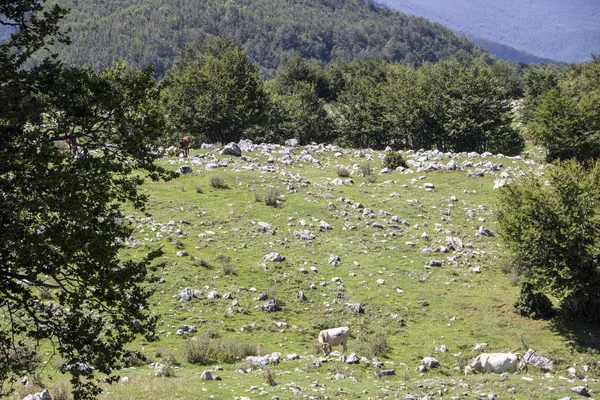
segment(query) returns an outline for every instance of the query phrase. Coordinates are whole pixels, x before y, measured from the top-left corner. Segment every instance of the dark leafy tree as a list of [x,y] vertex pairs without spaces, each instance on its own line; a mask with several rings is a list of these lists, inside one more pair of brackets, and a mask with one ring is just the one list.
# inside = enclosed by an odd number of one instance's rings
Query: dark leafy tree
[[558,82],[558,75],[551,70],[543,69],[528,69],[523,76],[523,89],[524,99],[521,105],[520,110],[521,119],[525,124],[531,119],[532,113],[541,103],[542,97],[545,93],[556,86]]
[[533,137],[546,147],[548,161],[559,159],[563,160],[573,158],[585,163],[600,158],[600,58],[596,57],[591,62],[572,66],[557,83],[555,87],[544,92],[539,99],[539,105],[532,111],[530,120],[527,126],[530,133]]
[[563,308],[571,318],[581,318],[600,317],[600,300],[597,294],[597,288],[600,283],[600,217],[600,164],[594,163],[587,168],[573,160],[554,164],[548,169],[547,176],[542,178],[531,174],[520,180],[501,189],[498,217],[500,232],[511,254],[511,263],[515,271],[522,275],[523,293],[551,293],[560,300]]
[[211,143],[218,142],[226,143],[238,140],[245,136],[244,131],[262,122],[265,115],[267,99],[262,82],[247,57],[242,47],[234,39],[218,37],[201,46],[191,46],[187,47],[179,62],[168,75],[163,84],[162,88],[164,103],[173,127],[179,134],[191,136],[197,143],[203,141]]
[[351,78],[344,89],[340,94],[333,112],[336,129],[337,141],[345,146],[360,148],[372,148],[381,149],[389,145],[391,132],[388,125],[384,123],[385,117],[385,109],[382,100],[382,85],[370,76],[356,75]]
[[[66,42],[57,25],[66,12],[60,6],[44,9],[44,3],[36,0],[0,1],[1,25],[13,25],[17,28],[8,41],[0,44],[0,233],[0,397],[10,392],[15,381],[25,374],[33,373],[41,360],[38,351],[42,343],[50,343],[61,360],[61,371],[70,374],[75,399],[94,398],[99,392],[94,379],[96,373],[107,374],[105,380],[112,381],[111,371],[117,365],[125,344],[133,340],[138,332],[152,337],[156,319],[149,314],[147,280],[149,268],[159,251],[152,252],[139,261],[127,260],[121,252],[133,229],[125,220],[121,206],[125,201],[143,209],[145,198],[137,189],[146,174],[154,179],[172,176],[154,164],[155,157],[150,150],[164,129],[151,70],[135,71],[122,64],[98,75],[88,70],[70,69],[49,58],[30,70],[23,68],[31,56],[55,40]],[[74,154],[64,149],[66,132],[72,132],[76,138],[78,150]]]
[[271,83],[271,90],[280,95],[286,95],[291,94],[294,90],[296,83],[301,82],[307,83],[314,86],[316,95],[322,99],[330,99],[329,86],[323,71],[319,66],[310,63],[296,54],[279,70]]
[[282,138],[287,139],[294,138],[298,140],[300,144],[305,145],[313,142],[322,143],[326,143],[332,140],[333,132],[333,125],[331,119],[324,107],[324,101],[318,97],[314,84],[306,82],[300,81],[296,83],[288,94],[280,95],[275,94],[272,101],[277,104],[281,117],[279,121],[278,130]]
[[488,67],[476,64],[469,67],[457,69],[453,84],[447,85],[448,104],[444,126],[447,133],[448,141],[451,150],[459,152],[468,151],[503,153],[510,155],[519,154],[524,147],[524,141],[518,133],[512,127],[512,111],[507,92],[499,85]]

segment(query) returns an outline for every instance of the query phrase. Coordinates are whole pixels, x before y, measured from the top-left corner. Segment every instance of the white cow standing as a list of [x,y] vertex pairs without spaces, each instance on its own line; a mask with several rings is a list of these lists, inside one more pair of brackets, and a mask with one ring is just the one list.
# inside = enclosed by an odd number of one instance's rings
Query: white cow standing
[[[521,354],[515,353],[482,353],[475,358],[469,365],[465,367],[465,375],[472,371],[486,373],[498,373],[509,372],[513,373],[522,370],[521,366],[524,366],[525,370],[527,370],[527,366]],[[519,358],[521,359],[521,363],[519,365]]]
[[349,336],[349,327],[339,327],[337,328],[326,329],[320,331],[318,337],[318,342],[325,355],[328,354],[326,350],[331,352],[332,346],[336,346],[342,344],[344,353],[346,353],[347,349],[347,343]]

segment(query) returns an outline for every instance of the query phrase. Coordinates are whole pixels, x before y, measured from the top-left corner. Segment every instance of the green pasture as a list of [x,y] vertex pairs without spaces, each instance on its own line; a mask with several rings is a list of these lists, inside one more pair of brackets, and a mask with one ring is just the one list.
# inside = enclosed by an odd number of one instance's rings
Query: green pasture
[[[496,172],[482,165],[483,177],[468,176],[477,166],[454,171],[432,170],[380,174],[384,152],[344,150],[342,156],[326,150],[299,148],[290,152],[290,165],[282,163],[285,147],[272,150],[273,164],[260,151],[243,153],[254,159],[254,163],[208,150],[192,151],[190,159],[170,158],[159,161],[173,169],[189,164],[194,171],[169,182],[143,184],[151,220],[143,213],[128,211],[135,235],[123,257],[138,257],[159,246],[165,251],[160,265],[153,273],[153,312],[160,315],[159,340],[151,343],[141,338],[128,347],[148,357],[146,361],[117,372],[130,381],[105,387],[101,399],[153,399],[316,398],[320,399],[417,398],[486,398],[491,392],[508,399],[556,399],[580,396],[570,391],[574,386],[586,386],[593,398],[600,388],[596,366],[598,353],[590,341],[595,332],[586,326],[572,326],[556,321],[531,320],[515,314],[513,306],[519,294],[516,278],[507,272],[504,247],[499,236],[476,236],[480,225],[496,232],[494,210],[498,207],[494,183],[505,170],[511,178],[525,171],[540,171],[535,149],[527,160],[492,157],[471,157],[472,162],[503,164]],[[525,353],[529,347],[555,362],[555,372],[549,374],[531,367],[522,375],[463,375],[463,367],[479,353],[471,349],[478,343],[489,343],[489,351]],[[262,355],[280,351],[281,363],[241,373],[250,367],[244,357],[231,363],[216,361],[203,366],[187,363],[185,349],[187,342],[208,337],[228,343],[246,343]],[[377,376],[375,367],[365,364],[347,365],[334,356],[316,368],[312,362],[321,355],[315,345],[319,328],[349,325],[352,333],[347,352],[368,357],[377,342],[387,348],[376,356],[387,369],[395,369],[395,376]],[[348,178],[338,178],[337,167],[372,163],[377,179],[358,176],[357,170]],[[267,302],[255,299],[263,292],[280,303],[281,311],[265,313],[260,307]],[[171,365],[174,377],[154,377],[151,361]],[[207,155],[232,159],[228,166],[206,171]],[[422,372],[416,371],[422,357],[437,357],[441,367]],[[458,237],[466,247],[461,251],[440,252],[440,247],[447,246],[447,237]],[[268,192],[276,188],[281,195],[278,207],[269,206],[263,201]],[[179,293],[186,287],[203,292],[190,301],[179,300]],[[264,261],[264,256],[275,251],[286,258],[282,263]],[[65,378],[55,374],[53,380],[42,380],[51,392]],[[293,232],[303,229],[313,232],[314,240],[300,240]],[[184,336],[175,333],[185,325],[195,325],[198,332]],[[207,368],[223,380],[205,381],[199,377]],[[229,188],[212,188],[209,181],[219,176]],[[334,179],[352,179],[354,183],[344,186],[331,184]],[[298,161],[304,151],[321,163]],[[331,254],[342,258],[337,266],[327,263]],[[360,303],[364,313],[357,314],[350,305]],[[209,291],[217,291],[222,298],[207,299]],[[573,379],[566,369],[575,365],[577,376]],[[333,227],[319,231],[321,220]],[[295,298],[300,290],[306,295],[306,301]],[[299,359],[287,360],[288,354],[299,354]],[[469,157],[465,154],[456,160],[459,165]],[[434,162],[446,164],[451,160],[443,157]],[[431,261],[443,261],[442,266],[430,266]],[[435,352],[443,344],[449,351]],[[262,231],[259,222],[271,224]],[[182,250],[189,255],[176,256]]]

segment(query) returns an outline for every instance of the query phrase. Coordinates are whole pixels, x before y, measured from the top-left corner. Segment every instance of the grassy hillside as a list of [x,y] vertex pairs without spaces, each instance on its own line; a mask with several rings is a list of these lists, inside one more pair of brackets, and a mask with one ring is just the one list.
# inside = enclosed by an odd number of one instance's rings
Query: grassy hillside
[[529,1],[507,0],[499,2],[491,2],[483,0],[402,0],[382,0],[377,3],[385,4],[393,9],[412,15],[417,15],[442,24],[458,32],[479,37],[513,47],[540,57],[567,62],[575,62],[590,61],[592,53],[600,53],[600,6],[597,1],[587,0],[562,1],[558,0],[533,0]]
[[338,60],[347,61],[365,58],[375,58],[419,64],[426,61],[434,62],[460,50],[475,56],[482,51],[468,40],[456,36],[449,29],[417,17],[412,17],[360,0],[309,0],[294,2],[282,0],[235,0],[227,2],[212,0],[203,1],[141,0],[124,2],[85,0],[53,0],[72,10],[62,26],[71,29],[73,44],[61,50],[61,58],[68,64],[100,69],[114,64],[118,60],[125,59],[138,66],[155,63],[159,77],[171,67],[174,60],[187,43],[201,42],[215,36],[224,35],[233,37],[243,44],[250,58],[260,65],[265,75],[272,75],[279,65],[293,54],[325,63]]
[[[158,342],[137,341],[130,348],[145,357],[118,372],[130,381],[106,387],[101,399],[295,398],[300,397],[340,399],[367,398],[478,398],[497,393],[501,398],[534,399],[561,398],[572,395],[571,388],[582,385],[599,391],[597,355],[592,338],[600,335],[596,327],[566,325],[558,321],[529,320],[514,313],[513,304],[519,292],[514,278],[503,273],[504,248],[498,236],[478,235],[481,226],[495,231],[496,181],[514,179],[526,171],[544,172],[536,160],[543,156],[534,148],[525,159],[472,154],[404,153],[411,169],[380,174],[384,153],[317,146],[298,148],[264,145],[244,152],[245,159],[222,155],[212,150],[192,150],[190,159],[168,158],[160,161],[174,170],[187,164],[194,171],[168,183],[145,183],[151,215],[128,215],[135,228],[127,253],[135,258],[161,245],[164,250],[163,263],[154,273],[153,311],[161,315]],[[555,370],[549,374],[530,366],[526,375],[463,375],[462,367],[478,353],[473,346],[488,342],[490,352],[527,351],[528,347],[555,361]],[[317,367],[315,361],[321,357],[316,346],[318,328],[350,325],[351,337],[347,351],[365,358],[357,365],[348,365],[331,355]],[[280,364],[252,368],[242,355],[282,353]],[[201,346],[214,347],[207,365],[189,364],[186,353]],[[438,359],[441,367],[422,372],[416,370],[426,355]],[[156,377],[152,362],[171,365],[172,377]],[[374,358],[384,363],[382,369],[394,369],[394,376],[378,376]],[[45,382],[52,392],[66,387],[57,376]],[[281,310],[267,313],[261,307],[275,299]],[[285,257],[283,262],[265,261],[265,255],[276,252]],[[223,380],[205,381],[199,377],[207,369]],[[187,288],[196,291],[192,300],[181,300],[180,293]],[[196,327],[197,332],[179,336],[177,332],[186,325]],[[264,202],[278,192],[280,203],[275,207]],[[300,230],[310,231],[314,240],[298,238]],[[339,177],[342,165],[353,173],[348,177]],[[359,176],[370,167],[375,171],[374,177]],[[37,390],[32,386],[20,388],[20,395]],[[577,362],[575,378],[566,370]],[[452,160],[460,167],[455,171],[446,168]],[[339,263],[329,263],[333,254],[341,259]],[[218,291],[219,297],[209,299],[209,292]],[[305,292],[306,300],[296,298],[299,291]],[[238,355],[238,361],[224,362]],[[364,312],[356,313],[357,303]],[[268,298],[257,300],[262,292]]]

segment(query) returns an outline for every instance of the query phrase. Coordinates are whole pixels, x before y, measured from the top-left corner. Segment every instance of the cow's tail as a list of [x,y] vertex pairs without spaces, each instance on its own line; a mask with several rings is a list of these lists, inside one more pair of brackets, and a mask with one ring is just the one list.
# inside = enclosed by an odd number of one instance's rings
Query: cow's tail
[[527,374],[528,370],[527,363],[524,358],[520,353],[516,353],[517,359],[517,360],[521,359],[521,361],[518,365],[517,368],[518,372],[520,372],[524,369]]

